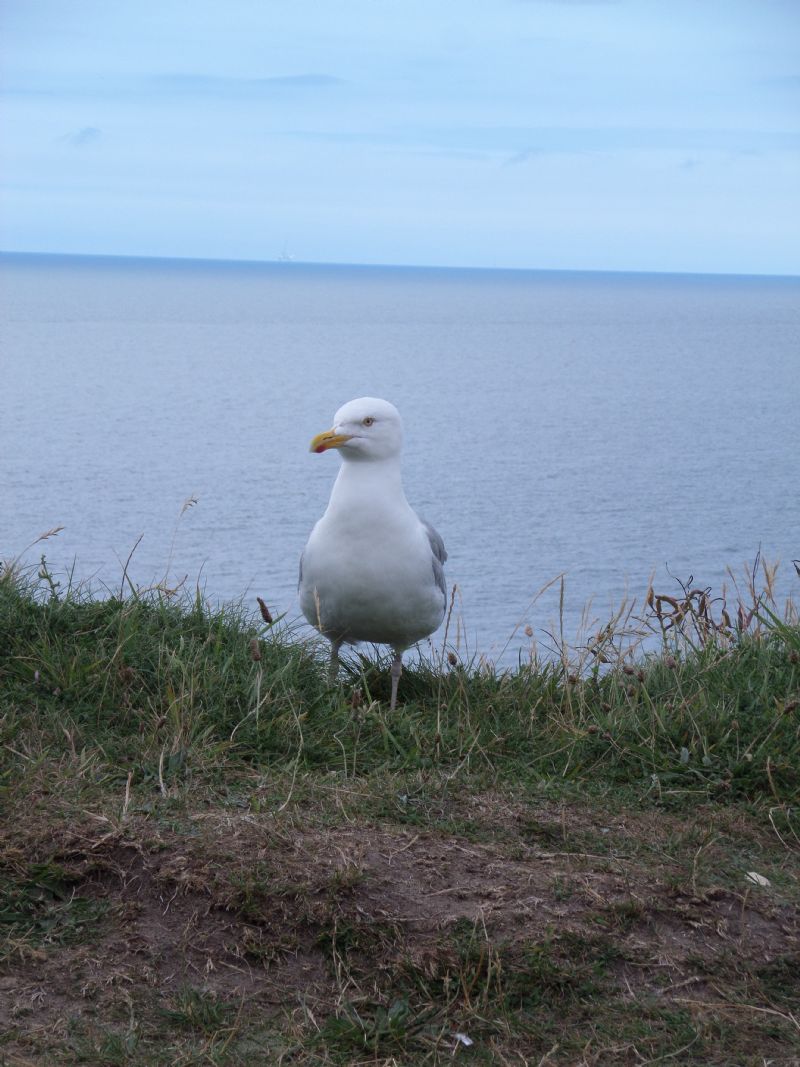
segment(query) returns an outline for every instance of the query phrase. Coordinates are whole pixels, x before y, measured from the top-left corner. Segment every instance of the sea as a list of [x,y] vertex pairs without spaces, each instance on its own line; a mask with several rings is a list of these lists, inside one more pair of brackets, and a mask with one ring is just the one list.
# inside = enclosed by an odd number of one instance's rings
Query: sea
[[562,638],[579,646],[625,603],[641,605],[649,586],[675,596],[683,585],[707,589],[736,606],[734,581],[760,560],[780,562],[775,597],[798,596],[799,579],[791,561],[800,557],[800,278],[782,277],[448,269],[5,254],[0,257],[0,556],[36,568],[42,556],[54,580],[117,595],[128,581],[142,588],[159,584],[257,610],[256,597],[305,634],[296,596],[297,562],[309,531],[325,507],[340,458],[309,453],[308,444],[346,400],[365,395],[389,398],[400,410],[405,424],[404,477],[408,499],[446,540],[452,604],[447,639],[463,655],[510,667],[532,654],[556,654]]

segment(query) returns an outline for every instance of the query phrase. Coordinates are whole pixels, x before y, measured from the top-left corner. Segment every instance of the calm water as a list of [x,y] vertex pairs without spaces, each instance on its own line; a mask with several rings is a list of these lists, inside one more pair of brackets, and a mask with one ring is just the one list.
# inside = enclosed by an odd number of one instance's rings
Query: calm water
[[[666,570],[719,590],[728,564],[738,568],[758,551],[783,559],[784,590],[798,589],[789,560],[800,555],[800,279],[323,267],[25,256],[0,258],[3,348],[0,402],[0,557],[14,556],[45,529],[63,524],[63,534],[27,554],[32,561],[44,550],[51,566],[118,587],[124,558],[143,533],[129,572],[141,584],[162,576],[200,578],[210,596],[253,603],[256,593],[291,618],[299,614],[295,593],[297,560],[311,526],[324,508],[339,458],[308,454],[308,442],[344,401],[363,394],[387,397],[400,408],[406,424],[405,485],[411,503],[440,529],[450,553],[447,578],[460,586],[459,616],[471,649],[497,657],[518,622],[546,629],[558,610],[555,591],[528,608],[543,583],[566,571],[566,629],[573,629],[588,598],[602,617],[628,592],[641,595],[653,570],[661,590],[674,591]],[[527,642],[521,630],[503,655],[508,663]],[[191,494],[198,500],[175,526],[182,504]]]

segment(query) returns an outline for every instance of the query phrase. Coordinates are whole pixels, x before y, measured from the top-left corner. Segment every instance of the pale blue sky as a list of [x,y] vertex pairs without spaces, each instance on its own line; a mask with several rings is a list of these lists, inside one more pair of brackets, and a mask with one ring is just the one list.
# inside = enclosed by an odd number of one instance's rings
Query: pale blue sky
[[2,0],[2,207],[0,247],[11,250],[273,259],[284,249],[301,261],[800,274],[800,0],[336,0],[212,0]]

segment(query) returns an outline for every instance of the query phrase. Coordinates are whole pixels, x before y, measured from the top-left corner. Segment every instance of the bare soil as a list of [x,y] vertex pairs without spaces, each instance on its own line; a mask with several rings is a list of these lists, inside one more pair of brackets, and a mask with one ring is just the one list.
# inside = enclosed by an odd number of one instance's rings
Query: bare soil
[[[35,821],[8,830],[3,855],[6,871],[17,872],[37,858],[61,869],[71,897],[99,905],[98,917],[77,937],[59,941],[55,935],[7,943],[0,979],[0,1031],[14,1035],[0,1050],[10,1064],[53,1062],[36,1049],[53,1048],[80,1022],[123,1025],[124,1005],[139,1003],[145,993],[167,1007],[176,990],[190,986],[228,1002],[240,1002],[283,1027],[304,1004],[317,1022],[335,1013],[345,996],[378,995],[411,973],[435,981],[458,970],[455,933],[472,930],[472,938],[509,959],[535,945],[606,939],[616,948],[610,972],[620,998],[650,997],[694,1011],[714,1004],[729,1013],[774,1011],[800,1039],[800,1021],[786,1008],[730,1001],[719,976],[796,961],[800,976],[800,913],[793,893],[751,884],[740,870],[731,875],[730,856],[710,838],[682,852],[666,845],[688,831],[683,821],[661,812],[623,813],[599,826],[594,812],[556,805],[535,811],[486,794],[470,801],[489,840],[410,827],[345,821],[335,826],[306,825],[301,813],[283,817],[268,814],[196,812],[175,830],[139,815],[116,823],[88,815],[68,830]],[[787,1044],[782,1055],[763,1062],[791,1064],[800,1053]],[[738,829],[730,820],[722,836],[728,844]],[[793,857],[781,869],[796,879]]]

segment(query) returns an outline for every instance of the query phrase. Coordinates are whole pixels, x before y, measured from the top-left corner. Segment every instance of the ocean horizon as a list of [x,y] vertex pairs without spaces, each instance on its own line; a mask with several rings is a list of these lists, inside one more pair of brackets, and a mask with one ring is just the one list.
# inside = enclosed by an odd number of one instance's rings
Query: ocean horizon
[[277,266],[284,267],[333,268],[375,270],[485,273],[631,276],[766,279],[798,279],[800,274],[765,272],[656,270],[587,268],[521,267],[475,265],[412,264],[381,262],[318,261],[298,259],[293,256],[256,259],[252,258],[160,255],[123,253],[91,253],[79,252],[12,250],[0,249],[0,258],[57,259],[108,261],[112,264],[119,261],[159,263],[244,266],[261,267]]

